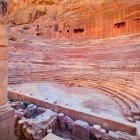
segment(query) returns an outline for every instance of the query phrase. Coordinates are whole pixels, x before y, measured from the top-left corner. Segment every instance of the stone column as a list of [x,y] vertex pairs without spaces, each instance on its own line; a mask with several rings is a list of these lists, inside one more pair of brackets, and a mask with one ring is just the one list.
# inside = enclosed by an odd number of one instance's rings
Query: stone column
[[8,33],[6,27],[4,25],[0,25],[0,140],[14,140],[14,126],[15,122],[14,115],[14,109],[10,107],[10,106],[7,102],[7,91],[8,67]]
[[4,111],[8,109],[7,98],[7,84],[8,68],[8,34],[5,26],[4,25],[0,25],[0,112]]

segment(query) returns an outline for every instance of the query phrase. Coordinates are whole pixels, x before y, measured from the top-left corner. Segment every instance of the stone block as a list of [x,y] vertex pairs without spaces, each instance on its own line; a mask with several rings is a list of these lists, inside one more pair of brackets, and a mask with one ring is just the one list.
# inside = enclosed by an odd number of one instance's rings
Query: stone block
[[34,117],[34,116],[37,112],[37,106],[33,104],[29,104],[31,105],[28,105],[27,109],[26,107],[25,115],[27,118],[31,118]]
[[21,101],[17,101],[15,102],[11,102],[10,105],[14,108],[18,110],[19,109],[26,109],[26,104]]
[[22,110],[21,112],[21,109],[19,109],[15,111],[15,115],[16,114],[18,119],[20,119],[25,116],[25,114]]
[[59,113],[58,116],[60,127],[62,131],[65,131],[66,129],[66,122],[65,117],[63,113]]
[[119,136],[114,132],[113,131],[109,131],[108,136],[109,140],[119,140]]
[[89,140],[90,134],[90,130],[89,132],[90,127],[88,123],[80,120],[78,120],[74,122],[73,127],[72,134],[72,138],[75,140]]
[[38,107],[37,109],[37,113],[40,114],[44,113],[46,110],[46,109],[42,107]]
[[74,121],[68,116],[66,116],[64,117],[66,124],[67,125],[69,130],[72,130],[73,125]]
[[99,139],[100,138],[104,138],[102,137],[106,136],[106,134],[107,134],[105,129],[102,129],[100,125],[95,125],[92,127],[90,127],[90,132],[92,135],[94,137]]

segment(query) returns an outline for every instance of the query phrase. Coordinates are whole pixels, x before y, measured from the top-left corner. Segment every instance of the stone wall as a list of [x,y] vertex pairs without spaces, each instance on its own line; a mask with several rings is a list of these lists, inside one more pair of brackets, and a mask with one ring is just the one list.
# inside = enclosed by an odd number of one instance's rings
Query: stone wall
[[23,101],[23,102],[36,104],[36,105],[51,109],[52,110],[59,113],[64,113],[64,114],[69,116],[70,117],[74,120],[83,120],[87,122],[91,125],[96,124],[101,125],[101,127],[107,130],[116,131],[120,131],[118,130],[134,135],[136,134],[136,125],[132,123],[124,122],[124,121],[122,122],[114,120],[104,117],[103,117],[96,115],[92,115],[78,111],[71,109],[70,109],[67,107],[60,106],[55,104],[44,101],[23,95],[20,94],[15,92],[9,91],[8,94],[8,98],[11,99]]
[[105,1],[107,0],[95,0],[91,1],[85,0],[81,1],[77,0],[73,1],[55,0],[56,1],[50,0],[45,0],[39,1],[37,0],[33,1],[23,0],[25,1],[11,0],[8,3],[6,16],[3,18],[3,22],[9,23],[11,26],[16,25],[29,24],[29,23],[33,24],[37,27],[30,30],[26,33],[31,33],[37,35],[45,36],[47,38],[56,38],[54,37],[63,38],[68,38],[72,40],[88,40],[94,38],[102,38],[116,36],[131,34],[138,33],[140,29],[140,12],[139,10],[140,4],[139,0],[128,0],[130,1],[123,0],[119,1],[111,0]]

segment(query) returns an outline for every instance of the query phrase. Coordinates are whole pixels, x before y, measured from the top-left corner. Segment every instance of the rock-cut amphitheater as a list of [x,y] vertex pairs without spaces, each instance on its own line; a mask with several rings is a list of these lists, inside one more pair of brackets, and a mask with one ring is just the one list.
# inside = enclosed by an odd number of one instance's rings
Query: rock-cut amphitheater
[[140,140],[140,0],[0,0],[0,140]]

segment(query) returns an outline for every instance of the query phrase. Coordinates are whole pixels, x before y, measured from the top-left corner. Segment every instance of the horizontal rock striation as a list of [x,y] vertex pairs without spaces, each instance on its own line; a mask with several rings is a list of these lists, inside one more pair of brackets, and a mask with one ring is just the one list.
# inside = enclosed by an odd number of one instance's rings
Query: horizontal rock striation
[[96,88],[103,91],[107,95],[116,101],[122,108],[124,114],[128,120],[133,122],[136,120],[140,120],[140,65],[140,61],[139,34],[135,35],[127,36],[116,38],[94,40],[83,42],[76,43],[63,40],[59,40],[45,41],[41,38],[36,38],[36,44],[30,37],[30,41],[31,42],[27,43],[26,39],[21,42],[15,41],[11,42],[10,60],[9,67],[9,84],[15,84],[25,82],[30,82],[49,81],[54,82],[63,83],[69,86],[73,86],[74,85],[78,86]]
[[[94,88],[104,91],[105,94],[117,102],[122,108],[123,113],[129,121],[133,122],[140,119],[140,49],[139,44],[140,46],[139,38],[140,24],[139,10],[140,4],[139,0],[108,0],[90,1],[84,0],[82,1],[78,0],[70,1],[56,0],[30,1],[26,0],[21,2],[12,0],[8,3],[7,10],[7,14],[3,17],[4,21],[11,26],[11,43],[9,65],[9,83],[14,84],[24,82],[54,81],[56,82],[63,83],[69,86],[73,85]],[[20,26],[14,26],[16,25],[22,25]]]

